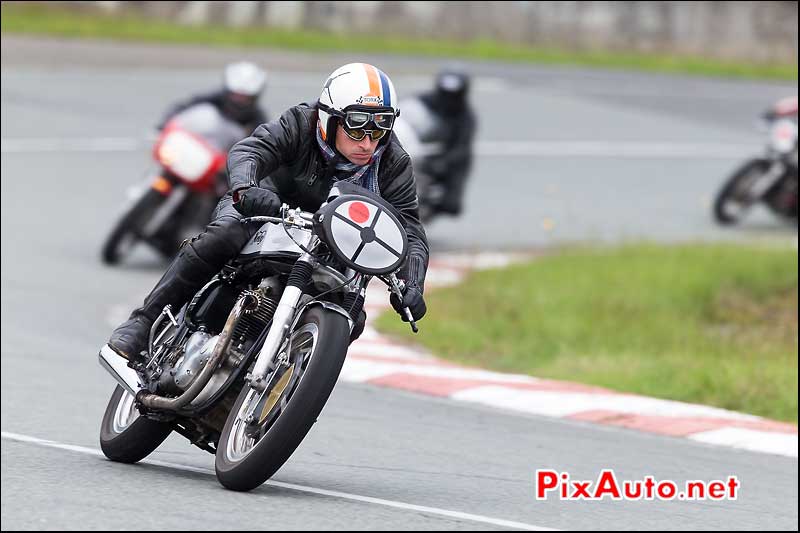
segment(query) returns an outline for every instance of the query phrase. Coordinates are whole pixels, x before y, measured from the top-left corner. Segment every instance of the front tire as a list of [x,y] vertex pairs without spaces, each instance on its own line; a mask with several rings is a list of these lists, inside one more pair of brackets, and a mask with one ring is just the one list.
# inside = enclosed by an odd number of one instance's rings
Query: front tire
[[[349,322],[343,315],[319,306],[306,311],[292,335],[292,351],[290,358],[292,372],[298,372],[296,382],[292,373],[286,380],[286,385],[270,403],[268,391],[262,395],[245,384],[227,419],[216,451],[216,473],[221,484],[229,489],[240,491],[252,490],[266,481],[284,464],[309,431],[331,394],[343,365],[349,343]],[[251,410],[261,411],[258,415],[259,421],[249,424],[244,419]]]
[[148,188],[123,217],[118,222],[104,243],[101,254],[104,263],[108,265],[118,264],[141,238],[141,232],[154,213],[165,200],[165,196],[152,188]]
[[125,463],[135,463],[143,459],[155,450],[168,436],[171,432],[171,424],[159,422],[140,416],[134,405],[134,398],[118,384],[110,399],[101,424],[100,439],[101,448],[106,457],[113,461]]
[[714,217],[720,224],[729,225],[739,222],[749,208],[760,199],[749,197],[749,190],[755,180],[769,170],[770,162],[764,159],[754,159],[747,162],[738,169],[725,184],[718,194],[714,204]]

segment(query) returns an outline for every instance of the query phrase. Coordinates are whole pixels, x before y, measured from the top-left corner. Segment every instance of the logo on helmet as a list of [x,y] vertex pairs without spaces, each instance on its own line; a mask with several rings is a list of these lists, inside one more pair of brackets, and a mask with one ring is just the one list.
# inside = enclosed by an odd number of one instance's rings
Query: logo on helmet
[[383,105],[383,100],[380,96],[368,95],[360,96],[356,101],[359,105]]

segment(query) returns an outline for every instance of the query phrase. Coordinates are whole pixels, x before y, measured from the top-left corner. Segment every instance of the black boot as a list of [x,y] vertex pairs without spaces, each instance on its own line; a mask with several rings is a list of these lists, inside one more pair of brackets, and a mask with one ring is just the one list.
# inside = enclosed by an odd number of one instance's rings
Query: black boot
[[150,330],[154,321],[169,303],[176,312],[212,277],[207,270],[196,268],[196,263],[184,248],[173,261],[167,271],[145,299],[142,307],[134,310],[129,319],[114,330],[108,342],[109,347],[121,356],[133,363],[143,361],[142,352],[147,350]]
[[142,362],[141,352],[147,349],[147,345],[149,334],[153,321],[142,315],[137,314],[134,312],[129,319],[116,328],[112,334],[108,342],[109,347],[118,354],[132,363]]

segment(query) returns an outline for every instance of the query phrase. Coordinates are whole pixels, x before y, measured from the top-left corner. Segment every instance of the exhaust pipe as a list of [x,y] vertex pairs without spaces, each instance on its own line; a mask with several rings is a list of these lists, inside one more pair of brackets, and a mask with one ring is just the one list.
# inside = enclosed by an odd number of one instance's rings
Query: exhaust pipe
[[243,315],[259,302],[251,296],[247,296],[239,299],[232,310],[224,327],[217,341],[211,356],[190,387],[181,395],[175,398],[166,397],[151,393],[140,384],[140,379],[137,372],[127,366],[127,361],[116,353],[106,343],[101,350],[99,356],[100,363],[125,390],[135,397],[137,401],[147,408],[166,411],[178,412],[198,396],[209,382],[216,369],[226,354],[235,329]]
[[127,366],[127,361],[115,352],[106,344],[101,349],[98,357],[100,365],[129,393],[135,397],[142,387],[139,381],[139,376],[134,370]]
[[201,371],[186,391],[175,399],[157,395],[144,390],[135,398],[146,407],[159,410],[178,412],[198,396],[207,385],[219,365],[227,354],[227,350],[237,325],[244,314],[258,304],[257,300],[251,296],[244,296],[239,299],[231,312],[221,333],[218,338],[211,356]]

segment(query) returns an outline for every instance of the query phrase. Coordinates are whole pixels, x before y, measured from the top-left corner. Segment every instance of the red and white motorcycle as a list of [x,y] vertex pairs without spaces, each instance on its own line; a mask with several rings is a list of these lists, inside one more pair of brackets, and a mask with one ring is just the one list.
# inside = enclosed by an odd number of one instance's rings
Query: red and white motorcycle
[[159,167],[159,171],[144,184],[134,190],[131,203],[127,206],[103,245],[102,258],[106,264],[118,264],[139,241],[146,243],[165,256],[172,257],[177,251],[182,240],[190,235],[193,228],[201,229],[207,224],[216,205],[227,189],[225,176],[227,151],[248,133],[241,126],[225,117],[212,105],[204,103],[186,109],[167,122],[153,147],[153,158]]

